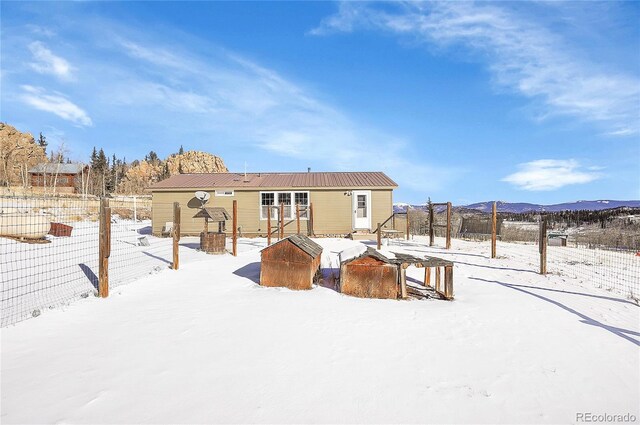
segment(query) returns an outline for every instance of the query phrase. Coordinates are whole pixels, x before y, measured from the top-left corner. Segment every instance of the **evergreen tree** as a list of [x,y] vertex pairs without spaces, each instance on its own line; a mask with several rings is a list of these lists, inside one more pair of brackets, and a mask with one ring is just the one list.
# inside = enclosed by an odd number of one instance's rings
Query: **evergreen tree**
[[38,141],[38,145],[43,148],[43,152],[45,153],[46,156],[46,149],[48,144],[46,140],[46,137],[40,132]]
[[181,145],[178,153],[179,155],[183,155],[184,154],[184,150],[182,145]]

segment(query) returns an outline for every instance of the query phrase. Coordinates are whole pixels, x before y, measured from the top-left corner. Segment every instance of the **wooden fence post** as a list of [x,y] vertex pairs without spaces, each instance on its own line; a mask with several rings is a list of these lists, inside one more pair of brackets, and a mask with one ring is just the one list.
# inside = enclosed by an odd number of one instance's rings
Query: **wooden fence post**
[[377,249],[380,250],[381,248],[381,227],[380,223],[377,223]]
[[296,203],[296,211],[297,229],[297,233],[299,236],[300,232],[300,210],[299,205],[300,204]]
[[232,237],[232,250],[233,256],[237,256],[237,235],[238,226],[237,219],[237,200],[233,200],[232,209],[233,230]]
[[406,299],[407,297],[406,273],[406,268],[404,265],[400,265],[400,298],[402,299]]
[[445,298],[449,300],[453,298],[453,266],[444,266],[444,292]]
[[448,251],[451,247],[451,234],[452,222],[451,224],[452,218],[452,204],[451,202],[447,202],[447,217],[446,238],[446,248]]
[[284,203],[280,203],[279,217],[279,238],[280,240],[284,238]]
[[271,225],[271,218],[272,208],[270,207],[268,207],[267,212],[268,210],[267,219],[267,226],[268,230],[267,235],[267,246],[270,246],[271,244],[271,234],[272,230]]
[[108,297],[109,293],[109,260],[111,245],[111,209],[109,206],[109,200],[106,198],[102,198],[100,204],[99,240],[99,271],[98,292],[98,296],[104,298]]
[[496,243],[497,237],[497,204],[494,200],[492,208],[492,222],[491,245],[491,258],[496,258],[496,251],[497,245],[496,247],[497,241]]
[[435,288],[436,292],[441,292],[441,275],[440,266],[436,266],[435,271]]
[[434,210],[433,205],[431,201],[429,201],[429,237],[430,239],[429,246],[433,246],[434,244]]
[[308,224],[310,224],[310,235],[308,236],[315,236],[314,229],[314,218],[313,203],[310,203],[309,207],[309,211]]
[[547,271],[547,221],[546,217],[542,217],[540,224],[539,244],[540,262],[540,274],[546,275]]
[[181,230],[180,228],[181,214],[181,210],[180,206],[178,202],[174,202],[173,209],[173,225],[172,229],[173,243],[173,258],[172,267],[175,271],[179,269],[179,246],[180,234]]
[[409,211],[409,207],[407,204],[406,219],[406,240],[410,240],[410,220]]
[[427,266],[426,268],[425,266],[425,271],[424,286],[426,287],[430,287],[431,285],[431,267]]

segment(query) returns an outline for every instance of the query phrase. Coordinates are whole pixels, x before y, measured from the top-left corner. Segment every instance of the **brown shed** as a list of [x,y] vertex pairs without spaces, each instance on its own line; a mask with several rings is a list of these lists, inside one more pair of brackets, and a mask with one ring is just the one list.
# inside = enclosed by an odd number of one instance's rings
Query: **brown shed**
[[398,266],[393,262],[377,251],[367,247],[366,251],[354,258],[341,259],[340,274],[340,290],[343,294],[366,298],[373,298],[394,299],[398,298]]
[[285,287],[296,290],[311,289],[314,278],[320,267],[322,247],[305,235],[293,235],[261,250],[261,261],[260,282],[261,286],[278,287]]

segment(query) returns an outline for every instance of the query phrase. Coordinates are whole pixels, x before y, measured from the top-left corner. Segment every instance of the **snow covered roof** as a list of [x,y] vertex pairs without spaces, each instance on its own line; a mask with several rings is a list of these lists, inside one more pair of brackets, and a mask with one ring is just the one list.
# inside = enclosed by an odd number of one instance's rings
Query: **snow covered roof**
[[322,247],[308,237],[304,235],[299,235],[295,234],[297,235],[292,235],[277,242],[263,249],[264,250],[268,249],[281,243],[285,241],[289,241],[295,245],[310,256],[314,258],[318,256],[322,253]]
[[28,173],[32,173],[39,174],[37,173],[56,174],[79,174],[84,169],[85,165],[80,163],[48,163],[44,164],[39,164],[30,169]]

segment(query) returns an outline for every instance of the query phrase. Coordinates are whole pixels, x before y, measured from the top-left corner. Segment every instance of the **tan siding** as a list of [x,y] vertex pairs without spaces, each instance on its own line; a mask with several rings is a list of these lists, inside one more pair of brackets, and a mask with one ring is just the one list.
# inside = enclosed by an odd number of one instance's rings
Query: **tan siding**
[[[350,233],[352,229],[352,197],[345,195],[345,190],[316,190],[310,189],[310,201],[314,206],[314,217],[315,233],[319,235],[341,235]],[[182,208],[181,226],[183,235],[198,235],[204,228],[204,218],[193,218],[201,204],[194,198],[192,191],[164,191],[152,193],[153,204],[152,217],[154,234],[159,235],[165,223],[172,221],[172,210],[173,202],[179,202]],[[206,206],[223,207],[231,214],[232,210],[232,203],[234,199],[238,201],[238,223],[245,235],[266,235],[267,220],[260,220],[259,190],[240,191],[236,189],[233,197],[215,197],[215,190],[209,191],[211,197]],[[378,221],[383,221],[392,214],[392,189],[372,190],[372,229]],[[285,234],[296,233],[296,225],[295,221],[285,227]],[[306,233],[307,225],[306,220],[301,220],[301,231]],[[232,231],[232,223],[227,222],[228,232]],[[275,220],[271,226],[277,226]]]

